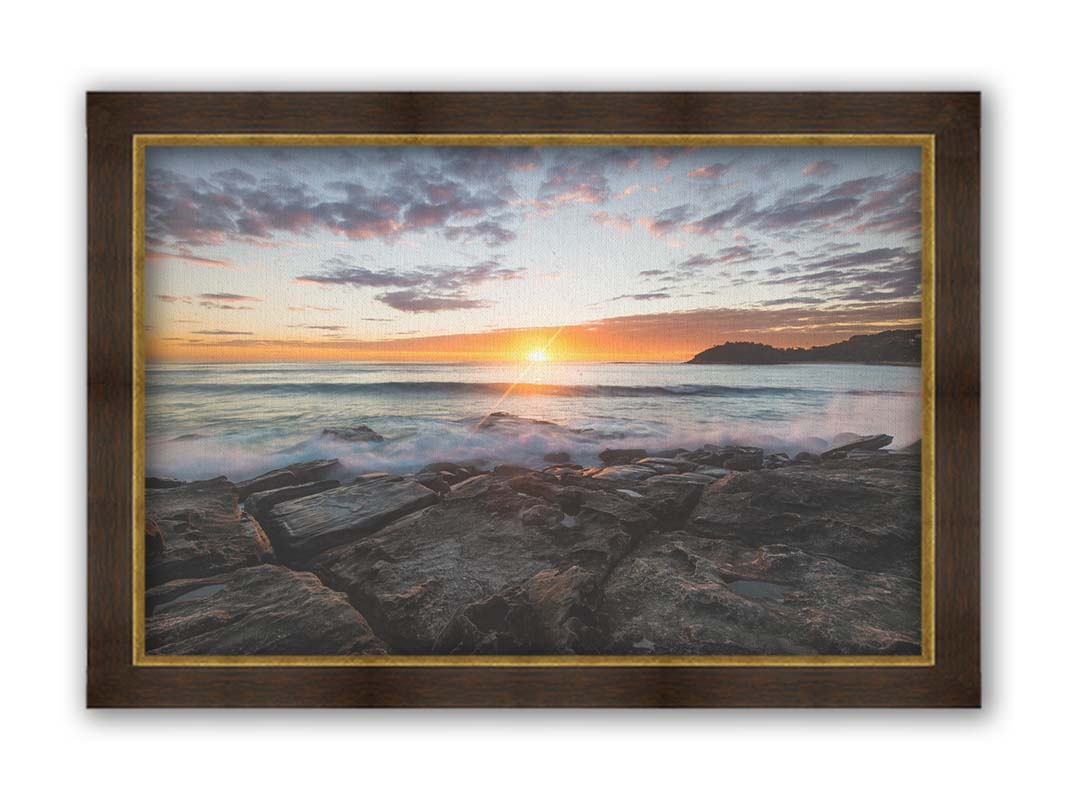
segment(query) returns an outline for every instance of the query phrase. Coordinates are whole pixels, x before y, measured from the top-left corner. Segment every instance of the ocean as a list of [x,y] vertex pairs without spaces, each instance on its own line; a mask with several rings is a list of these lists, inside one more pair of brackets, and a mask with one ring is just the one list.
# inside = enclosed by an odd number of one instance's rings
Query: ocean
[[[894,449],[917,441],[921,428],[921,376],[918,367],[843,364],[762,366],[551,362],[527,364],[316,362],[302,363],[150,364],[145,368],[146,473],[189,480],[225,475],[235,482],[293,462],[321,458],[339,458],[352,473],[379,471],[409,473],[433,461],[479,460],[489,465],[504,463],[543,466],[545,453],[564,451],[578,464],[599,465],[596,454],[607,447],[692,448],[708,443],[758,445],[770,452],[820,451],[856,435],[891,433]],[[377,443],[352,443],[321,435],[324,429],[366,424],[387,439]],[[556,423],[552,425],[478,426],[479,419],[494,411]]]

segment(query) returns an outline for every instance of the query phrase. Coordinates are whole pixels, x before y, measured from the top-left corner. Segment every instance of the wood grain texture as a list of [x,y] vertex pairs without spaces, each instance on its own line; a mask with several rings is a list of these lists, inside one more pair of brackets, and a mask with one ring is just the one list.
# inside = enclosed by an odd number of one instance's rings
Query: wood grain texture
[[[507,93],[300,93],[93,93],[88,96],[88,427],[89,431],[88,706],[702,706],[943,707],[980,705],[979,466],[979,149],[980,99],[977,93]],[[132,314],[131,189],[132,135],[140,133],[266,133],[932,133],[936,136],[937,393],[937,663],[929,668],[574,667],[216,668],[133,667],[131,633]]]

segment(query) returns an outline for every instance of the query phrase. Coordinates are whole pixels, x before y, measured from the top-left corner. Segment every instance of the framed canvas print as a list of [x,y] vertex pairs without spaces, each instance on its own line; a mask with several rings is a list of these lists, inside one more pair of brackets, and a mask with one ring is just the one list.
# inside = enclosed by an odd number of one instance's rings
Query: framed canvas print
[[955,94],[138,94],[89,95],[89,705],[100,706],[975,706],[980,703],[978,544],[978,95]]

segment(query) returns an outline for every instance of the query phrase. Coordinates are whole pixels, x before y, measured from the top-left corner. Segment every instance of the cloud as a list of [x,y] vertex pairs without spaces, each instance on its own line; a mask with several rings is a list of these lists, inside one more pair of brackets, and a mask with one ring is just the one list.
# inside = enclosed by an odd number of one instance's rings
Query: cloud
[[918,236],[921,225],[921,212],[917,210],[902,209],[897,211],[876,216],[869,220],[856,226],[856,230],[861,232],[876,231],[887,233],[911,233]]
[[754,195],[748,194],[738,199],[730,206],[708,215],[690,222],[686,225],[686,229],[693,233],[708,235],[712,235],[732,223],[751,213],[755,209],[756,200]]
[[205,293],[197,295],[199,306],[215,310],[225,310],[242,311],[255,310],[252,306],[234,304],[242,302],[262,302],[262,298],[252,296],[221,292],[216,293]]
[[796,227],[804,223],[827,220],[851,212],[861,203],[857,197],[844,195],[836,196],[823,195],[815,199],[788,203],[777,204],[752,215],[751,224],[757,228],[767,230]]
[[594,211],[590,213],[590,218],[594,221],[603,226],[615,228],[621,230],[627,230],[631,229],[633,223],[631,218],[627,215],[623,214],[611,214],[605,211]]
[[[146,239],[161,241],[165,238],[175,241],[192,244],[216,244],[235,231],[233,214],[241,209],[239,203],[225,196],[225,183],[214,184],[202,179],[189,179],[169,170],[152,169],[146,174],[145,193],[146,216],[145,221]],[[145,253],[148,260],[158,256],[151,250]],[[157,254],[163,257],[174,257],[169,254]]]
[[[816,249],[825,252],[836,252],[855,249],[861,246],[859,242],[827,242]],[[795,256],[797,255],[796,251],[792,251],[787,254]]]
[[694,177],[712,179],[718,179],[723,177],[730,168],[730,165],[719,163],[715,163],[703,167],[691,169],[686,173],[690,177]]
[[459,239],[468,242],[480,239],[489,247],[500,247],[514,240],[518,235],[498,222],[486,220],[473,225],[463,226],[453,226],[444,228],[444,235],[449,241]]
[[919,298],[919,285],[913,276],[892,271],[883,271],[853,278],[858,284],[830,295],[830,299],[845,302],[870,302],[911,298]]
[[712,258],[705,253],[691,255],[691,256],[680,263],[679,266],[686,268],[700,267],[707,266],[714,264],[716,260]]
[[593,203],[603,203],[609,198],[609,183],[604,174],[584,165],[583,164],[557,165],[551,169],[538,194],[538,198],[541,203],[553,206],[572,202]]
[[199,299],[206,300],[244,302],[261,302],[263,298],[245,295],[222,292],[216,293],[203,293],[198,295]]
[[921,225],[921,175],[919,171],[913,171],[899,178],[890,186],[870,193],[865,201],[857,210],[858,215],[868,214],[867,218],[856,226],[856,230],[861,232],[874,231],[886,233],[907,233],[918,235]]
[[315,325],[305,324],[303,325],[289,325],[288,328],[299,328],[312,330],[333,331],[333,332],[346,330],[348,326],[342,325]]
[[838,167],[833,161],[825,160],[820,160],[808,164],[802,169],[803,174],[807,176],[823,177],[828,176],[837,171]]
[[916,298],[920,297],[921,271],[921,254],[898,246],[897,248],[875,248],[805,263],[802,271],[766,279],[762,283],[769,286],[790,286],[805,292],[817,293],[827,301],[842,302],[872,302]]
[[[356,303],[353,319],[364,312],[371,327],[350,320],[351,327],[376,334],[403,325],[404,315],[485,309],[499,302],[522,303],[521,292],[505,292],[504,282],[525,277],[542,279],[553,265],[532,266],[529,276],[501,253],[519,236],[536,238],[535,212],[575,204],[545,229],[565,233],[573,225],[602,243],[615,236],[609,229],[638,232],[637,249],[620,251],[629,279],[593,296],[647,304],[630,309],[671,307],[661,301],[717,289],[725,299],[705,302],[737,303],[782,311],[911,301],[918,297],[919,247],[911,238],[921,229],[921,179],[910,158],[907,169],[881,168],[875,176],[856,171],[889,162],[826,150],[826,164],[796,150],[779,174],[762,181],[754,177],[756,168],[774,153],[748,156],[726,151],[626,148],[351,148],[351,153],[309,151],[309,161],[266,163],[265,151],[231,161],[242,168],[211,172],[213,158],[174,157],[166,162],[194,164],[197,171],[150,170],[153,198],[146,213],[147,247],[157,260],[183,258],[208,266],[227,266],[248,245],[286,248],[268,262],[296,282],[319,287],[315,290],[293,288],[269,299],[318,305],[291,305],[289,322],[337,323],[349,314],[325,315]],[[188,268],[199,284],[164,283],[179,264],[156,270],[158,295],[150,307],[162,317],[196,313],[195,306],[235,312],[198,321],[195,327],[220,327],[202,338],[256,339],[249,332],[224,329],[256,327],[255,314],[239,315],[265,302],[239,291],[259,291],[260,284],[208,281],[226,274]],[[301,326],[310,332],[289,331],[291,338],[321,339],[309,331],[339,333],[341,325]],[[360,168],[321,169],[344,157]],[[348,251],[361,256],[322,260],[318,254]],[[572,263],[571,246],[561,242],[560,264]],[[345,240],[376,239],[369,247],[346,245]],[[171,325],[168,334],[192,327]],[[393,320],[372,316],[391,312]]]
[[301,275],[296,278],[297,283],[309,283],[358,287],[383,287],[416,286],[427,281],[429,277],[423,272],[403,273],[394,269],[371,269],[366,267],[349,265],[342,259],[336,258],[326,261],[330,268],[323,272]]
[[834,257],[817,259],[805,264],[805,269],[844,268],[864,266],[892,264],[896,266],[908,268],[917,268],[921,265],[919,252],[902,247],[893,248],[876,248]]
[[198,265],[205,266],[228,269],[237,269],[229,261],[196,256],[184,248],[176,252],[166,252],[150,249],[145,251],[145,262],[158,261],[175,260]]
[[719,264],[739,264],[768,259],[774,256],[773,249],[763,245],[745,243],[724,247],[719,250],[713,262]]
[[661,237],[676,231],[691,214],[691,208],[688,204],[684,204],[665,209],[652,218],[643,218],[638,221],[655,236]]
[[493,258],[468,266],[429,266],[403,272],[395,269],[373,269],[356,265],[343,258],[336,257],[325,261],[323,271],[299,276],[296,282],[360,288],[394,289],[377,295],[375,299],[397,310],[412,313],[422,313],[488,307],[488,302],[468,296],[472,288],[485,283],[518,279],[525,274],[525,270],[507,267]]
[[296,282],[357,286],[382,287],[411,287],[423,285],[445,289],[463,289],[469,286],[497,280],[513,280],[522,276],[526,270],[506,267],[494,259],[488,259],[470,266],[426,266],[407,272],[390,269],[376,270],[353,265],[344,258],[334,257],[324,262],[325,272],[299,276]]
[[215,310],[224,310],[245,311],[254,310],[254,307],[250,306],[240,306],[231,304],[214,302],[215,301],[200,301],[199,306]]
[[[356,182],[335,182],[327,185],[327,189],[341,193],[344,199],[321,202],[311,210],[314,219],[331,232],[353,240],[378,239],[392,240],[403,234],[433,231],[445,232],[457,220],[467,221],[483,217],[508,205],[512,191],[464,183],[447,179],[409,164],[393,174],[391,183],[383,189],[373,191]],[[500,228],[491,228],[488,233],[493,240],[501,240]]]
[[668,299],[672,296],[668,293],[662,292],[651,292],[649,293],[640,293],[619,295],[610,299],[608,302],[612,302],[624,299],[630,299],[640,301],[647,301]]
[[[777,346],[806,346],[840,341],[852,335],[919,325],[921,303],[917,300],[815,305],[796,300],[755,307],[721,307],[601,318],[565,326],[559,331],[557,341],[560,351],[570,353],[574,358],[647,359],[685,360],[703,349],[727,341],[758,341]],[[280,352],[304,359],[312,350],[324,358],[378,358],[390,360],[415,357],[481,360],[515,352],[533,335],[553,335],[557,328],[508,328],[482,333],[410,337],[419,331],[404,331],[404,340],[317,336],[304,339],[218,339],[191,344],[193,348],[210,349],[217,354],[223,346],[233,348],[233,353],[223,353],[223,357],[251,354],[263,347],[275,359]]]
[[218,330],[193,330],[191,334],[218,336],[252,336],[254,332],[244,331]]
[[884,184],[886,180],[886,176],[868,176],[839,183],[826,190],[821,197],[825,199],[847,198],[856,199],[868,192],[872,192]]
[[828,186],[811,183],[786,191],[770,201],[750,193],[738,197],[724,207],[703,216],[692,216],[689,206],[677,206],[665,209],[655,216],[641,221],[654,235],[661,236],[681,228],[692,234],[713,236],[727,228],[765,232],[787,239],[815,231],[838,227],[860,232],[871,231],[890,233],[918,234],[921,220],[920,205],[921,190],[918,171],[896,176],[879,175],[850,180]]
[[823,300],[814,297],[806,296],[796,296],[792,297],[780,298],[762,301],[760,305],[769,307],[787,305],[823,304]]
[[778,202],[783,203],[793,202],[805,199],[823,190],[821,184],[810,182],[787,190],[781,193],[778,198]]
[[[677,268],[667,277],[662,278],[664,282],[678,283],[695,277],[706,267],[722,264],[731,265],[740,264],[767,259],[773,257],[773,252],[768,246],[745,242],[720,248],[714,256],[704,252],[692,254],[687,258],[677,264]],[[729,277],[729,272],[723,271],[722,276]]]
[[505,188],[510,186],[511,175],[516,172],[528,172],[540,166],[543,162],[541,153],[537,148],[529,147],[450,147],[434,148],[442,163],[442,172],[457,179],[474,181],[487,185]]
[[[264,241],[281,234],[309,235],[321,229],[352,240],[382,239],[390,241],[412,233],[437,232],[450,238],[481,239],[490,247],[512,241],[515,233],[506,227],[506,208],[519,198],[510,177],[540,164],[540,152],[529,148],[436,148],[413,157],[390,152],[380,157],[388,168],[384,180],[368,184],[347,180],[335,181],[315,187],[281,170],[259,178],[241,170],[224,170],[205,177],[187,177],[170,170],[150,169],[146,177],[146,240],[156,246],[165,243],[184,246],[218,245],[231,240]],[[153,250],[150,257],[193,259],[197,256]]]
[[470,298],[458,292],[429,294],[411,290],[400,290],[377,295],[375,299],[399,311],[410,313],[431,313],[443,311],[484,308],[490,305],[486,301]]
[[256,183],[257,179],[252,175],[246,171],[235,168],[232,168],[214,173],[216,179],[225,183],[236,184],[247,184],[252,185]]
[[640,161],[641,154],[638,150],[627,148],[598,148],[586,150],[577,149],[561,149],[556,160],[545,170],[545,177],[540,186],[537,197],[538,204],[543,208],[553,208],[570,203],[605,203],[612,195],[608,173],[636,167]]
[[838,341],[852,334],[903,326],[917,323],[920,315],[919,301],[902,302],[816,307],[799,311],[788,308],[714,308],[610,318],[596,321],[598,335],[609,340],[662,341],[666,344],[691,342],[703,348],[729,339],[762,341],[771,344],[794,344],[798,335],[817,337],[823,341]]

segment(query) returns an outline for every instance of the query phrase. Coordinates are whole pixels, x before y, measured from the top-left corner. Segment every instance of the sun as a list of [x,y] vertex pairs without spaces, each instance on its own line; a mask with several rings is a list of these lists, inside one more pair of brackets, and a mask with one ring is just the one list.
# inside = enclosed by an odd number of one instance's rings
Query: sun
[[549,361],[550,357],[549,353],[543,348],[539,348],[530,351],[526,357],[526,361],[537,363]]

